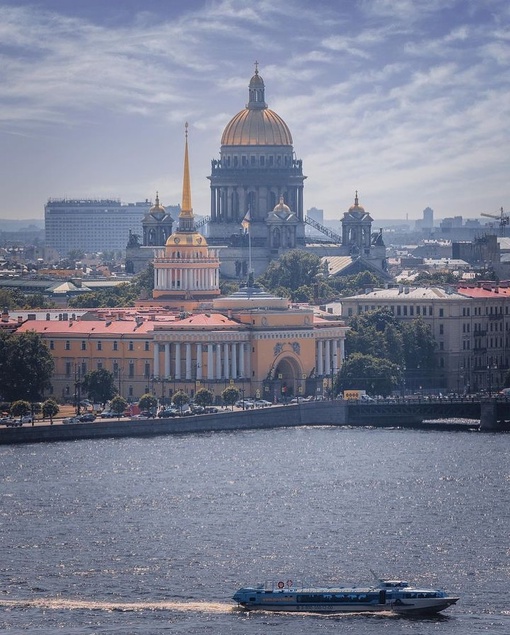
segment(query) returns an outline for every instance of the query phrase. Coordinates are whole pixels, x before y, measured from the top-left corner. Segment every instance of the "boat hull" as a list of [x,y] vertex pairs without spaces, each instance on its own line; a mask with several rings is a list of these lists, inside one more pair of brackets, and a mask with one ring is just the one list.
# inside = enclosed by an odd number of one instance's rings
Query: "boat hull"
[[381,581],[380,586],[364,588],[355,587],[319,588],[289,588],[285,588],[283,582],[278,582],[278,588],[248,587],[239,589],[233,597],[240,607],[248,611],[293,612],[314,613],[371,613],[390,612],[411,615],[439,613],[457,602],[459,598],[450,596],[441,589],[426,589],[410,587],[406,582]]

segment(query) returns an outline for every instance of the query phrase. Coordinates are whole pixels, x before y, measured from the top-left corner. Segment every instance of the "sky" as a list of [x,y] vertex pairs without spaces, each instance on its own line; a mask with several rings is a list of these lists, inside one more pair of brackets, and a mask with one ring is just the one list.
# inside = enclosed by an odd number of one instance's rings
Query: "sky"
[[209,214],[211,160],[219,158],[221,133],[232,117],[245,107],[255,60],[263,77],[267,105],[285,120],[292,133],[296,158],[302,159],[305,175],[305,210],[313,206],[324,210],[325,219],[339,220],[359,193],[359,201],[374,218],[419,219],[424,208],[432,207],[436,219],[457,215],[474,218],[509,209],[510,129],[510,2],[504,0],[233,0],[0,0],[0,219],[42,219],[47,198],[116,198],[128,203],[153,198],[158,190],[162,205],[176,205],[181,199],[185,121],[189,123],[189,144],[193,207],[196,214]]

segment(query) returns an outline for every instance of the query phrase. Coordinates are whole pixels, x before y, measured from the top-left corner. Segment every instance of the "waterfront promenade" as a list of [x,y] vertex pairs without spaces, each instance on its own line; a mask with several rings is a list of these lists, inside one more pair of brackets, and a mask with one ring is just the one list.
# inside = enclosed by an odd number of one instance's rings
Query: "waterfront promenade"
[[[149,419],[97,420],[93,423],[65,425],[60,423],[0,429],[0,444],[8,444],[102,438],[127,437],[145,437],[161,435],[291,427],[309,426],[397,427],[411,429],[440,430],[480,430],[497,431],[505,429],[498,422],[499,402],[490,401],[486,404],[474,401],[426,402],[401,402],[394,403],[372,402],[364,403],[339,400],[308,402],[292,405],[281,405],[261,409],[222,411],[218,413],[166,419]],[[490,413],[485,418],[485,427],[480,425],[484,409]],[[510,404],[504,403],[505,409],[510,409]]]

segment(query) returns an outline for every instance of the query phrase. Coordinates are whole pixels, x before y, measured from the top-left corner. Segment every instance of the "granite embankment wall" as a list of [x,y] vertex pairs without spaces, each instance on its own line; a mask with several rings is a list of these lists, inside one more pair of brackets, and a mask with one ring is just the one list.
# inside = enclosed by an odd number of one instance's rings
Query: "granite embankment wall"
[[341,402],[316,402],[296,405],[240,411],[222,411],[218,413],[166,419],[131,420],[123,421],[112,419],[103,420],[99,419],[95,423],[64,425],[60,423],[52,425],[25,426],[16,428],[0,429],[0,444],[5,444],[102,438],[148,436],[250,429],[271,428],[310,425],[344,425],[346,420],[346,406]]
[[94,423],[66,425],[60,423],[53,425],[39,425],[0,429],[0,444],[8,444],[86,439],[133,437],[147,437],[161,435],[259,429],[299,426],[336,425],[415,428],[434,430],[469,430],[478,424],[438,423],[423,422],[421,418],[394,414],[388,415],[371,416],[359,421],[348,421],[348,406],[346,402],[338,401],[324,401],[243,411],[223,411],[215,414],[199,415],[167,419],[129,420],[98,420]]

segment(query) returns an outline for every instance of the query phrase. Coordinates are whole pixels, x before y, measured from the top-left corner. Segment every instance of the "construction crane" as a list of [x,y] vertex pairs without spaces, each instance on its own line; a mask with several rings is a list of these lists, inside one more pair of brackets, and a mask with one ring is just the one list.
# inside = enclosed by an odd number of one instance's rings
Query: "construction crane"
[[509,214],[504,212],[503,207],[501,207],[499,213],[500,214],[481,213],[481,216],[486,217],[493,218],[499,220],[499,224],[502,237],[505,232],[505,226],[509,224],[510,219]]

